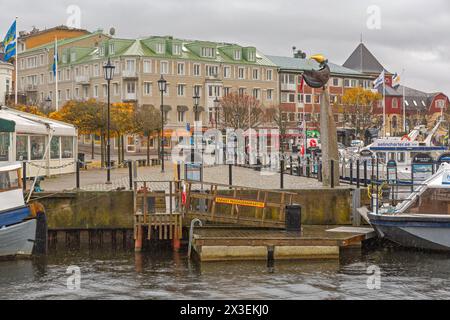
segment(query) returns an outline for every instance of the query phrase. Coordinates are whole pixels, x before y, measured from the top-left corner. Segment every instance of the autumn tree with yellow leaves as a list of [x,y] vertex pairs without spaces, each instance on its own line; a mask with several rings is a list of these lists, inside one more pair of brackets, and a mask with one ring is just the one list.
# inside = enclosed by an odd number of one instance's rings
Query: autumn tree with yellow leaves
[[381,100],[381,95],[377,92],[359,87],[348,89],[344,92],[342,99],[342,103],[344,111],[344,115],[350,115],[350,121],[352,125],[356,128],[358,134],[364,131],[371,126],[372,122],[374,106],[375,106],[377,102]]

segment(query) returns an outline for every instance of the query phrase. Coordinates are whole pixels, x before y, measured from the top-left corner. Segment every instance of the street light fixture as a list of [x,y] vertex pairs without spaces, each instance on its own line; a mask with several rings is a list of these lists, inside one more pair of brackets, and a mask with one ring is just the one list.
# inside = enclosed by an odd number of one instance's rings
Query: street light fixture
[[104,78],[107,82],[107,180],[106,184],[111,184],[111,175],[110,171],[111,167],[110,148],[110,97],[110,83],[113,78],[114,71],[115,67],[111,62],[110,58],[108,58],[107,65],[106,63],[103,67],[104,71]]
[[161,112],[161,171],[164,172],[164,109],[163,96],[166,91],[167,91],[167,82],[164,78],[162,74],[160,80],[158,80],[158,86],[161,96],[161,104],[160,108]]

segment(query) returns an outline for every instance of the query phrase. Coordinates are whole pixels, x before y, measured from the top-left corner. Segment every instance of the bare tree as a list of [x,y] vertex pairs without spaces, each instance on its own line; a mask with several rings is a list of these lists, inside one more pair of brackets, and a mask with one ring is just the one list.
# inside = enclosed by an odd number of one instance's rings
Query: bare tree
[[150,161],[150,138],[152,133],[156,132],[160,132],[161,128],[161,115],[160,110],[156,109],[153,105],[142,105],[136,110],[135,119],[135,123],[136,133],[142,133],[147,139],[147,165]]
[[288,124],[288,120],[283,111],[281,105],[277,105],[267,109],[265,113],[264,118],[267,122],[272,123],[279,131],[279,141],[280,151],[282,155],[284,152],[284,146],[283,139],[286,135]]
[[242,95],[235,93],[231,93],[222,98],[218,122],[222,127],[247,130],[249,127],[254,128],[261,124],[264,113],[260,102],[255,98],[246,94]]

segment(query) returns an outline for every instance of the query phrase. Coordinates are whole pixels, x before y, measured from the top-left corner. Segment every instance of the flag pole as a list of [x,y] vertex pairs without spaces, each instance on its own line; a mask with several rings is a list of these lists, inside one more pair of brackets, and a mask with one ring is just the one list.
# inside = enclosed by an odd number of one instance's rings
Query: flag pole
[[55,99],[56,111],[59,111],[59,103],[58,84],[58,52],[57,37],[55,37],[55,44],[54,48],[55,52],[54,53],[55,71]]
[[386,92],[385,75],[383,70],[383,123],[384,137],[386,137],[386,105],[385,96]]
[[19,66],[18,59],[18,46],[17,27],[17,22],[18,18],[16,15],[15,24],[16,22],[15,37],[16,44],[15,59],[15,105],[19,104],[18,103],[18,64]]

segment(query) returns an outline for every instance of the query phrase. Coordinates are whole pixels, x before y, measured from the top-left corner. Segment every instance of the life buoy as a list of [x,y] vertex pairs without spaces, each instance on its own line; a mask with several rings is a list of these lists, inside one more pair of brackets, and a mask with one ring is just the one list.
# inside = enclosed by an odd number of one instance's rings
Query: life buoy
[[404,135],[401,139],[401,141],[406,141],[404,140],[411,141],[411,139],[408,135]]
[[317,147],[317,144],[316,140],[312,139],[311,141],[310,139],[310,147]]

